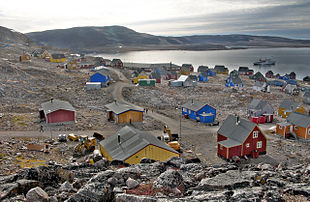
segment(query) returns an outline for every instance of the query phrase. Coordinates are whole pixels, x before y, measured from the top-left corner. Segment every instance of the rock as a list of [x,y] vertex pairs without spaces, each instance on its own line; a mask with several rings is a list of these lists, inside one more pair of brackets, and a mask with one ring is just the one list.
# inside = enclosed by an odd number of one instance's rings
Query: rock
[[109,164],[108,160],[104,158],[100,159],[100,160],[95,162],[94,166],[98,169],[102,170],[106,169]]
[[302,184],[291,184],[286,186],[283,192],[285,193],[289,193],[295,195],[302,195],[309,198],[310,196],[310,188],[309,184],[305,184],[301,183]]
[[272,171],[274,170],[274,167],[272,165],[268,164],[264,164],[259,167],[263,170],[267,170]]
[[35,187],[28,191],[28,193],[26,195],[27,202],[28,201],[45,202],[47,202],[49,199],[49,197],[47,193],[39,187]]
[[280,179],[276,178],[270,178],[272,179],[267,179],[267,181],[266,181],[268,185],[273,186],[282,187],[286,186],[287,182],[284,181]]
[[186,164],[186,161],[183,159],[179,157],[172,157],[165,162],[166,166],[171,166],[176,168],[180,168],[182,164]]
[[57,197],[53,196],[51,197],[50,198],[49,202],[58,202]]
[[128,188],[129,189],[133,189],[137,187],[138,185],[139,187],[139,182],[129,177],[126,182],[126,184]]
[[60,186],[59,190],[60,188],[60,191],[69,191],[73,189],[72,183],[71,185],[68,181],[66,181]]
[[156,202],[158,201],[155,197],[143,196],[134,195],[128,194],[116,194],[115,199],[116,202]]
[[250,180],[246,178],[249,178],[244,176],[239,171],[231,170],[224,173],[220,174],[212,178],[208,178],[201,180],[201,181],[195,189],[200,190],[210,191],[214,191],[226,189],[231,189],[242,188],[250,186]]
[[165,188],[167,187],[172,189],[173,188],[178,187],[182,185],[183,185],[183,178],[181,174],[177,171],[172,169],[170,169],[161,174],[154,182],[153,187],[156,188]]
[[129,177],[135,179],[139,178],[140,174],[141,176],[141,170],[134,166],[130,166],[132,167],[127,167],[121,168],[116,171],[116,175],[119,175],[119,178],[128,179]]
[[230,164],[218,164],[220,165],[215,165],[210,169],[209,170],[207,174],[210,176],[214,176],[220,174],[220,173],[224,173],[231,170],[238,170],[238,167],[236,165]]
[[261,198],[262,200],[264,194],[262,190],[262,188],[258,187],[252,187],[254,188],[239,189],[233,190],[233,195],[228,199],[231,201],[261,201]]
[[155,160],[144,157],[144,158],[141,159],[140,163],[154,163],[155,161]]

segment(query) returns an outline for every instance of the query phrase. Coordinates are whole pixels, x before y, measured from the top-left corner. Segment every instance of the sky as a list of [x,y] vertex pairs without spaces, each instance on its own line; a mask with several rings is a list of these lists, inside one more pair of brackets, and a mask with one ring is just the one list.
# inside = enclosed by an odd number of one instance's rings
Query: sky
[[56,0],[51,1],[33,0],[22,1],[18,0],[2,0],[0,7],[0,25],[24,33],[54,29],[60,29],[85,26],[103,26],[118,25],[125,26],[136,31],[155,35],[168,36],[200,35],[207,34],[213,35],[222,34],[240,34],[280,36],[297,39],[310,39],[310,0],[143,0],[90,0],[86,1]]

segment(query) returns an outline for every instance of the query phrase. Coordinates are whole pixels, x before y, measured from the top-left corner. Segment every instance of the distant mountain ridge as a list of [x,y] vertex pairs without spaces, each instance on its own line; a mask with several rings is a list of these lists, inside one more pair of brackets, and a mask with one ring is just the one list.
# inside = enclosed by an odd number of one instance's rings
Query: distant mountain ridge
[[26,34],[30,39],[39,45],[50,46],[61,48],[69,48],[75,50],[79,50],[83,51],[92,50],[98,51],[111,49],[120,50],[118,49],[128,50],[135,49],[139,50],[150,49],[179,49],[198,50],[221,49],[227,49],[227,47],[306,47],[310,47],[310,40],[297,40],[280,37],[262,36],[240,35],[200,35],[177,37],[169,37],[157,36],[143,33],[139,33],[131,29],[121,26],[112,26],[96,27],[93,26],[89,27],[77,27],[66,29],[49,30],[40,32],[32,32]]
[[29,38],[25,35],[21,33],[20,33],[8,28],[0,26],[0,42],[3,43],[15,43],[28,44],[30,42]]

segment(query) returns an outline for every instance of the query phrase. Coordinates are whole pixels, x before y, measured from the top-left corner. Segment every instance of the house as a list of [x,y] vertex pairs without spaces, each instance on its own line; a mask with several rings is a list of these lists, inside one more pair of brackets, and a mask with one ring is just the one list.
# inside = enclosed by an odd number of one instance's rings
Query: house
[[296,138],[298,137],[307,139],[310,138],[310,116],[308,115],[296,112],[291,112],[287,118],[287,122],[282,123],[278,123],[276,127],[276,134],[281,135],[285,137],[287,137],[291,135],[295,137]]
[[100,82],[102,87],[105,86],[109,86],[110,82],[111,78],[110,80],[110,75],[106,72],[97,72],[90,77],[90,82]]
[[104,106],[107,108],[107,116],[108,120],[112,120],[117,123],[122,124],[137,122],[142,122],[143,120],[143,109],[128,104],[115,101],[111,103]]
[[27,53],[23,54],[23,55],[19,57],[19,61],[22,62],[30,62],[31,60],[31,55]]
[[181,75],[178,79],[177,81],[180,82],[182,82],[182,86],[187,87],[193,86],[197,86],[197,82],[190,79],[189,76],[183,75]]
[[49,54],[47,50],[41,49],[36,49],[38,50],[34,50],[31,54],[32,56],[37,57],[44,58],[48,56],[49,56]]
[[161,141],[151,134],[150,133],[133,128],[134,127],[125,126],[114,134],[106,138],[99,143],[100,151],[103,157],[110,161],[116,160],[125,162],[131,164],[136,164],[140,163],[141,159],[146,158],[151,159],[157,161],[166,161],[172,157],[178,157],[181,155],[162,141]]
[[253,99],[250,104],[249,103],[247,114],[248,112],[248,117],[250,118],[253,123],[272,123],[273,121],[274,110],[273,109],[271,105],[266,101],[255,99]]
[[290,79],[289,75],[287,74],[286,74],[282,76],[279,76],[279,79],[284,80],[286,81]]
[[216,115],[216,109],[213,107],[205,103],[195,100],[192,99],[182,105],[182,115],[187,118],[190,118],[194,120],[199,121],[203,123],[212,123],[215,121]]
[[253,70],[248,68],[249,67],[239,67],[238,71],[239,75],[247,75],[248,76],[253,75]]
[[254,83],[253,88],[253,90],[258,91],[266,92],[270,92],[270,87],[268,83],[263,81],[259,81],[257,79]]
[[292,72],[289,74],[289,78],[295,80],[296,78],[296,73],[295,72]]
[[156,83],[161,83],[161,77],[160,73],[156,72],[152,72],[150,75],[150,79],[155,79]]
[[279,107],[278,111],[278,115],[282,117],[283,118],[287,118],[288,115],[293,112],[305,113],[305,109],[298,103],[287,99],[285,100],[283,100]]
[[42,103],[41,105],[40,114],[40,119],[45,122],[49,124],[66,123],[70,123],[75,122],[75,110],[72,105],[68,102],[55,99],[51,99],[50,101]]
[[305,92],[303,98],[303,103],[306,104],[310,105],[310,91],[309,90]]
[[112,62],[110,59],[102,59],[101,61],[101,65],[102,64],[107,67],[111,66]]
[[230,72],[230,77],[226,79],[226,83],[225,86],[228,87],[243,87],[243,83],[240,77],[239,76],[238,72],[235,69],[231,74]]
[[170,71],[166,74],[168,75],[168,79],[175,79],[175,81],[178,77],[178,75],[176,71]]
[[139,79],[138,83],[140,87],[141,86],[151,86],[155,87],[156,80],[154,79]]
[[205,82],[208,81],[208,76],[207,72],[200,72],[198,76],[198,80],[201,82]]
[[190,75],[192,71],[191,70],[193,66],[189,64],[183,64],[180,71],[179,70],[179,75]]
[[273,78],[274,76],[274,74],[270,69],[265,75],[266,78]]
[[208,69],[207,73],[208,75],[209,76],[214,77],[212,76],[216,76],[216,70],[212,69]]
[[93,64],[89,62],[80,62],[78,65],[80,69],[90,69],[94,67],[94,64]]
[[158,73],[161,79],[162,78],[166,80],[170,79],[169,78],[168,73],[168,71],[166,67],[156,67],[154,71],[157,75]]
[[268,81],[267,84],[270,85],[274,86],[278,86],[282,87],[284,84],[284,82],[283,81],[275,80],[271,80],[273,81]]
[[251,79],[256,81],[260,81],[267,82],[267,80],[263,75],[261,72],[257,72],[257,73],[249,77]]
[[202,65],[198,67],[197,72],[207,72],[209,68],[207,67],[209,66],[204,66]]
[[229,70],[228,72],[228,68],[227,68],[223,65],[215,65],[214,70],[215,70],[217,74],[228,74]]
[[181,68],[181,72],[183,68],[185,71],[193,72],[194,70],[194,68],[192,64],[182,64]]
[[119,59],[113,59],[111,63],[111,67],[123,67],[123,62]]
[[220,128],[217,133],[217,142],[218,156],[219,156],[225,159],[231,159],[235,156],[242,157],[247,156],[251,156],[252,158],[256,158],[262,154],[266,154],[267,143],[267,139],[264,134],[256,124],[247,120],[239,118],[238,116],[229,115]]
[[50,62],[62,63],[66,62],[66,58],[64,54],[51,54],[50,58]]
[[303,81],[308,82],[310,82],[310,76],[307,76],[303,78]]
[[297,85],[289,83],[287,83],[282,87],[281,91],[286,93],[287,94],[294,95],[298,95],[299,93]]
[[141,79],[149,79],[149,76],[143,71],[142,71],[137,75],[139,76],[137,76],[132,79],[132,83],[137,84],[140,78]]

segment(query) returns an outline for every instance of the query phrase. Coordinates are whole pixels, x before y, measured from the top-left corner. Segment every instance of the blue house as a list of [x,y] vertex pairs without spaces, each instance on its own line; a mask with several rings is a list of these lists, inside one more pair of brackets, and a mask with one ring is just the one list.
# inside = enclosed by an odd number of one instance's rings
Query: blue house
[[105,72],[98,72],[94,74],[90,77],[90,82],[100,82],[102,86],[108,86],[110,82],[110,75]]
[[198,77],[198,79],[200,82],[204,82],[208,81],[208,76],[207,72],[201,72]]
[[279,79],[287,81],[287,80],[291,80],[290,79],[289,75],[286,74],[282,76],[279,76]]
[[209,69],[208,68],[207,73],[208,76],[213,76],[211,77],[216,76],[216,71],[213,69]]
[[199,101],[193,100],[189,100],[188,102],[182,105],[182,115],[185,117],[190,118],[194,120],[199,121],[203,123],[212,123],[215,121],[216,113],[216,109],[213,107],[207,104],[203,103]]

